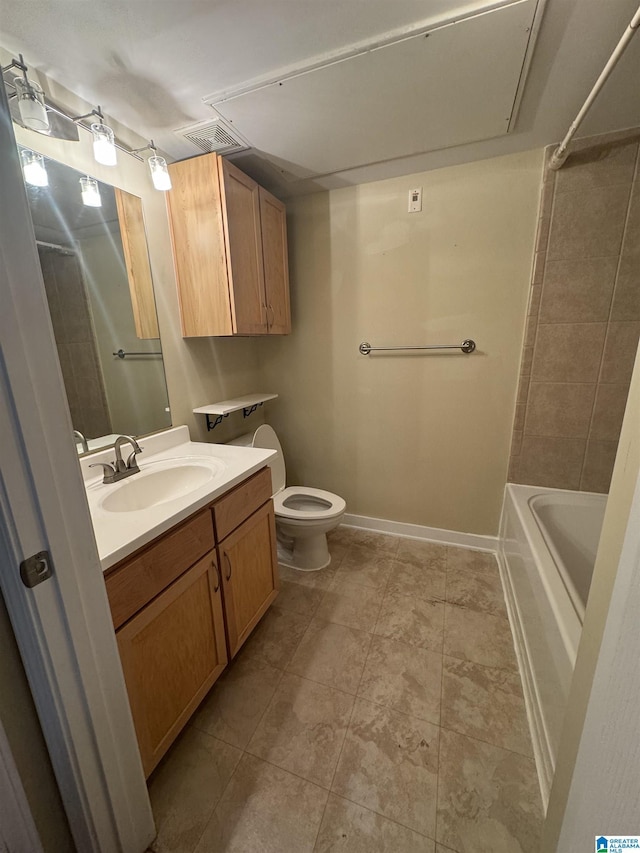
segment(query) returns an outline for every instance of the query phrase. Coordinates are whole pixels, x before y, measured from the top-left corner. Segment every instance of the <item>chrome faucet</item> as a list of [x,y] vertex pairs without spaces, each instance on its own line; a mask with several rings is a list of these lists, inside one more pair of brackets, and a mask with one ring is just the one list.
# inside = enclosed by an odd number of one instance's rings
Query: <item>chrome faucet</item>
[[82,447],[83,452],[88,452],[89,450],[88,443],[83,433],[78,430],[74,429],[73,433],[76,443],[80,443]]
[[[139,472],[139,468],[136,461],[136,454],[140,453],[143,449],[132,436],[121,435],[116,440],[114,445],[115,459],[113,463],[93,463],[88,467],[102,467],[104,472],[103,480],[103,484],[111,484]],[[126,461],[122,458],[122,445],[130,443],[133,449]]]

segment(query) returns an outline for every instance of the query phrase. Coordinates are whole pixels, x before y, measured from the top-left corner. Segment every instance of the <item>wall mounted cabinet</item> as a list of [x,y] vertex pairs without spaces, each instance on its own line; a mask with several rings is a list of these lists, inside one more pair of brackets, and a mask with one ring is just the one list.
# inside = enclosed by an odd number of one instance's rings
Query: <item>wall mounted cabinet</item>
[[145,775],[149,775],[229,662],[233,658],[279,593],[274,512],[271,497],[270,469],[264,468],[200,511],[109,571],[105,581]]
[[183,333],[183,337],[282,334],[290,333],[290,317],[286,225],[286,210],[282,203],[231,163],[215,154],[208,154],[169,165],[173,188],[167,195]]

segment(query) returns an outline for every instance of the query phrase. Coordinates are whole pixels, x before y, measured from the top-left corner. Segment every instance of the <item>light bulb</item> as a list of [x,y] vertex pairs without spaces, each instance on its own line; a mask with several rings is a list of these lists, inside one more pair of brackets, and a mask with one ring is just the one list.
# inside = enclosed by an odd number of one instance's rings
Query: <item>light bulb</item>
[[149,158],[148,162],[154,186],[157,190],[166,191],[171,189],[172,185],[165,158],[154,155]]
[[33,186],[42,187],[48,186],[48,177],[44,162],[44,158],[41,154],[34,152],[29,149],[21,149],[20,153],[25,181]]
[[89,176],[84,176],[79,179],[82,200],[84,205],[92,207],[101,207],[102,205],[98,182]]
[[117,164],[117,157],[115,145],[115,137],[112,129],[101,122],[90,125],[93,136],[93,147],[95,160],[99,163],[110,166]]
[[24,77],[16,77],[14,80],[20,116],[25,127],[46,134],[50,133],[50,126],[44,99],[44,93],[39,84]]

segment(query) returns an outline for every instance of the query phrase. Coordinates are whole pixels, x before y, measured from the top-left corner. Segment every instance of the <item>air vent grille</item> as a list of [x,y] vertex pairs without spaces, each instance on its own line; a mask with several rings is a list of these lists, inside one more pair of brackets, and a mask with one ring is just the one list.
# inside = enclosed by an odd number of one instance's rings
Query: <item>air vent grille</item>
[[245,150],[251,146],[243,139],[221,119],[215,120],[181,129],[176,132],[205,152],[208,153],[212,152],[228,154],[238,151]]

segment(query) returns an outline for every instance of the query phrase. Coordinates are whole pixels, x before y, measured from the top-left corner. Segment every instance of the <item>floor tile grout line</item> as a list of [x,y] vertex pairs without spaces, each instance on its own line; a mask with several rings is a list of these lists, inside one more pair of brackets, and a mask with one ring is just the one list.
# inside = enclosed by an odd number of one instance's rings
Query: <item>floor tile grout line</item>
[[440,729],[455,735],[461,736],[494,748],[502,750],[511,754],[516,755],[531,761],[535,764],[535,760],[533,751],[529,754],[485,740],[475,735],[471,735],[465,732],[462,732],[447,725],[441,725]]
[[[434,833],[437,845],[438,833],[438,815],[440,784],[442,737],[443,702],[444,694],[444,652],[446,633],[446,614],[447,610],[445,605],[443,615],[443,646],[441,660],[441,674],[440,693],[439,716],[438,743],[437,769],[436,784],[436,794],[434,828]],[[449,549],[447,547],[445,567],[445,602],[447,594],[447,579],[449,568]]]
[[364,805],[342,794],[339,794],[333,790],[328,793],[339,799],[341,799],[365,811],[378,816],[389,822],[401,827],[421,837],[437,843],[436,839],[412,827],[386,815],[381,812]]

